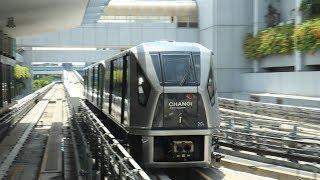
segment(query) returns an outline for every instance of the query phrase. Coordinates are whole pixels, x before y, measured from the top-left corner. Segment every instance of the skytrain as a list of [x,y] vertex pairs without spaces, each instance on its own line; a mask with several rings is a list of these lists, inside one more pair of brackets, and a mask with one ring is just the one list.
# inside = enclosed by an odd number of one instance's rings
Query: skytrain
[[216,89],[217,89],[216,80],[215,60],[212,51],[199,44],[195,43],[164,41],[143,43],[124,51],[112,57],[89,66],[85,68],[84,84],[86,103],[103,117],[103,122],[111,124],[116,134],[121,130],[122,138],[128,145],[128,151],[142,166],[159,168],[166,167],[203,167],[211,164],[212,142],[212,137],[219,129],[218,109]]

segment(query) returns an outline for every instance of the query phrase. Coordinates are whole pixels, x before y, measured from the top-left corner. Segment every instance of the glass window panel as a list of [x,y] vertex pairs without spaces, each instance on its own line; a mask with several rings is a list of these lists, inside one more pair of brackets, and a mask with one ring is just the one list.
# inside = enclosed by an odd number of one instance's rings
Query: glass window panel
[[161,66],[160,62],[159,55],[155,54],[153,55],[151,55],[151,57],[156,73],[157,76],[159,81],[160,81],[161,84],[163,80],[162,77]]
[[193,58],[195,67],[196,78],[198,83],[200,83],[201,70],[200,61],[200,54],[196,54],[192,56],[194,57]]
[[164,78],[165,82],[168,85],[183,86],[187,86],[194,85],[195,81],[193,70],[193,65],[191,61],[191,56],[186,54],[184,55],[180,55],[176,54],[178,55],[162,55],[162,59],[164,68]]

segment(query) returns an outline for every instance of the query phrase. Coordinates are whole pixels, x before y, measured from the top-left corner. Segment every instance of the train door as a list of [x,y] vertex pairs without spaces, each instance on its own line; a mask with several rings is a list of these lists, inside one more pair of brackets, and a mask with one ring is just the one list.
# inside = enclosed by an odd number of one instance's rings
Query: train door
[[111,101],[112,101],[111,106],[111,114],[118,122],[122,124],[127,125],[129,124],[128,119],[129,107],[128,102],[129,104],[128,93],[128,82],[127,78],[128,74],[128,59],[127,61],[128,56],[124,56],[112,61],[111,64],[111,70],[112,76],[111,74],[112,88],[111,86],[112,91],[111,96],[112,96]]
[[120,124],[122,120],[121,118],[122,114],[121,116],[122,94],[123,85],[122,87],[123,68],[123,61],[122,57],[112,61],[112,74],[113,79],[112,96],[112,103],[111,114]]
[[129,68],[130,56],[127,55],[123,57],[123,79],[122,90],[123,88],[122,95],[122,105],[121,103],[122,109],[121,113],[122,119],[121,123],[125,125],[129,125],[129,102],[130,104],[129,96],[130,92],[129,83],[130,85]]

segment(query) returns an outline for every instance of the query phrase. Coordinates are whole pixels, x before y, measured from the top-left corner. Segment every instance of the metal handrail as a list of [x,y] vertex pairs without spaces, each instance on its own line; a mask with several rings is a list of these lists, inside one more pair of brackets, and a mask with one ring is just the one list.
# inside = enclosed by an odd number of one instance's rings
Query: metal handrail
[[93,133],[87,133],[91,136],[90,138],[98,140],[100,142],[95,142],[101,154],[101,158],[100,161],[105,162],[104,168],[108,171],[107,174],[111,177],[118,179],[143,180],[150,180],[150,177],[146,173],[130,155],[126,150],[114,136],[110,132],[104,125],[86,105],[81,99],[80,102],[80,107],[82,108],[81,115],[84,120],[84,124],[89,127],[89,131]]
[[40,89],[33,93],[28,95],[21,99],[16,102],[18,103],[8,109],[10,109],[10,110],[7,114],[3,115],[0,119],[0,137],[3,137],[2,134],[3,133],[7,132],[5,131],[7,130],[22,118],[34,105],[36,103],[35,100],[40,98],[45,94],[52,88],[55,83],[55,82],[52,83]]

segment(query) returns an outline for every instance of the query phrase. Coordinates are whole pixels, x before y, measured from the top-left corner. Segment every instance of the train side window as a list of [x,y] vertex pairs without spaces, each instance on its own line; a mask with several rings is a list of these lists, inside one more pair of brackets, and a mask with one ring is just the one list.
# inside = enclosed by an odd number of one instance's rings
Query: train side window
[[104,85],[104,77],[105,69],[103,65],[101,63],[98,67],[99,72],[98,81],[98,93],[97,91],[98,97],[98,102],[99,107],[102,107],[103,96],[104,88],[103,89]]
[[104,86],[103,100],[104,104],[103,105],[103,109],[108,113],[110,113],[110,100],[111,86],[110,82],[111,76],[110,69],[111,71],[110,65],[111,63],[110,62],[106,62],[105,75],[104,81],[106,82],[104,82],[105,88]]
[[143,105],[144,107],[147,104],[151,89],[151,86],[146,77],[142,69],[139,65],[137,65],[137,69],[138,83],[138,98],[139,104]]
[[195,68],[196,78],[199,85],[200,83],[200,79],[201,71],[200,54],[193,54],[193,59]]
[[92,67],[91,76],[91,82],[90,86],[92,87],[90,87],[92,94],[94,90],[94,84],[95,76],[94,78],[95,73],[95,69],[96,68]]
[[128,115],[129,109],[129,104],[128,106],[129,100],[129,95],[128,93],[130,92],[128,87],[128,82],[130,82],[128,75],[129,67],[129,55],[128,57],[127,55],[123,57],[123,74],[122,93],[122,106],[121,104],[122,113],[121,111],[122,117],[122,122],[120,122],[127,125],[129,124],[128,119],[129,113]]
[[120,58],[111,62],[113,62],[113,80],[112,99],[112,109],[111,113],[120,123],[121,121],[121,114],[122,96],[122,87],[123,69],[123,58]]
[[94,67],[94,92],[97,93],[98,87],[98,77],[99,73],[98,66]]
[[163,79],[161,69],[160,59],[158,54],[151,54],[151,58],[153,63],[154,69],[155,67],[156,74],[161,85],[163,83]]
[[214,79],[213,72],[211,64],[210,67],[211,65],[209,72],[209,76],[207,84],[207,88],[210,99],[211,101],[215,93],[214,91],[215,91],[214,83]]

